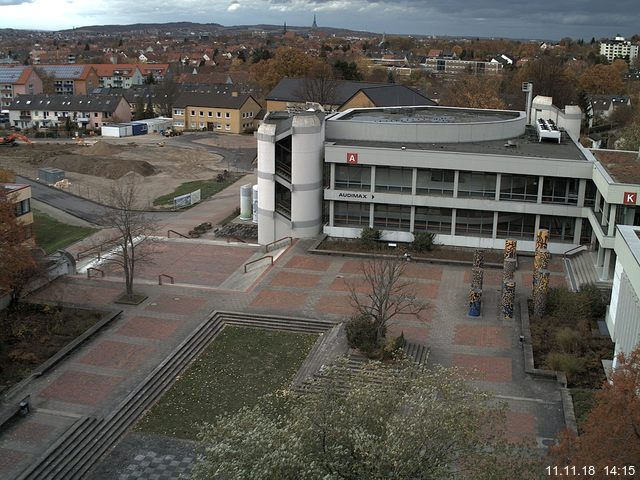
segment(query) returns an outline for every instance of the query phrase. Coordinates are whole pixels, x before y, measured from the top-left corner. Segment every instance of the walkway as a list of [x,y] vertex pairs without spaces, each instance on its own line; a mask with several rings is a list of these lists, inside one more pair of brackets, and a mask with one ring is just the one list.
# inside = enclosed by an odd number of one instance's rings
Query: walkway
[[[351,312],[347,282],[362,283],[359,260],[306,254],[311,242],[299,241],[286,251],[250,285],[233,288],[222,288],[233,277],[243,277],[242,266],[249,256],[261,255],[258,248],[176,240],[167,243],[165,253],[158,258],[159,267],[184,280],[179,287],[139,282],[135,289],[149,298],[137,306],[125,306],[122,317],[52,371],[25,388],[32,395],[34,412],[0,436],[0,477],[12,478],[41,454],[80,416],[104,417],[214,310],[222,310],[324,319],[339,323]],[[406,267],[419,298],[432,305],[420,319],[409,317],[399,318],[391,328],[391,334],[403,332],[408,341],[431,347],[430,362],[477,370],[471,381],[494,393],[508,405],[508,432],[511,438],[531,438],[541,445],[551,442],[563,424],[560,394],[555,383],[531,379],[523,373],[522,353],[518,341],[520,332],[518,324],[500,319],[497,314],[499,271],[488,271],[485,276],[485,292],[482,318],[471,318],[465,315],[470,268],[412,263]],[[194,445],[186,445],[185,450],[171,458],[171,446],[154,448],[129,433],[122,444],[97,467],[94,478],[142,478],[133,475],[151,462],[164,466],[192,457]],[[113,279],[87,281],[82,276],[62,279],[34,295],[34,300],[53,300],[97,306],[112,307],[122,288],[121,280]],[[204,203],[165,223],[165,227],[179,229],[208,215],[226,215],[222,206],[232,202],[230,196]],[[522,295],[531,281],[523,261],[516,277]],[[564,282],[563,273],[554,270],[552,282]],[[208,281],[208,289],[198,287]]]

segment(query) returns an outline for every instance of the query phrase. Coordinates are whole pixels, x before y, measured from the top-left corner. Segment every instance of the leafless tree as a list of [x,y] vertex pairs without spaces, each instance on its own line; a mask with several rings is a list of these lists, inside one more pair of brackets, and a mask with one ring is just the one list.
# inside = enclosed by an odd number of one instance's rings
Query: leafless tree
[[33,68],[36,73],[41,80],[43,89],[42,93],[47,94],[56,94],[55,83],[55,77],[47,73],[44,69],[40,67]]
[[153,91],[154,95],[154,103],[157,105],[160,115],[168,117],[172,117],[172,111],[173,105],[177,98],[180,92],[179,86],[175,81],[172,76],[168,75],[161,82],[156,85]]
[[335,104],[335,98],[338,82],[335,77],[332,67],[324,62],[311,70],[308,76],[304,78],[298,92],[296,92],[297,96],[302,100],[306,102],[313,102],[318,103],[323,106]]
[[351,303],[357,314],[369,317],[375,326],[379,340],[385,336],[387,325],[397,314],[413,314],[417,316],[427,308],[427,304],[417,299],[412,283],[405,278],[405,271],[408,263],[403,258],[376,257],[363,263],[362,270],[366,290],[364,294],[358,292],[358,285],[353,282],[348,282]]
[[151,263],[154,252],[154,235],[158,229],[157,221],[147,212],[137,210],[136,206],[140,192],[140,180],[134,175],[127,175],[114,184],[109,193],[109,204],[113,207],[103,215],[101,223],[114,231],[114,237],[106,243],[111,252],[108,262],[122,267],[125,280],[125,290],[127,298],[133,298],[133,284],[137,267],[144,263]]

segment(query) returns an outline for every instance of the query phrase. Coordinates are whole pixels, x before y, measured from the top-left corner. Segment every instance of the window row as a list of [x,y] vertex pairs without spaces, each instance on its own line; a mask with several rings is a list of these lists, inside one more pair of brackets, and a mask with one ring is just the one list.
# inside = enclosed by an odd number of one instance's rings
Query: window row
[[[467,236],[492,237],[494,228],[494,213],[489,211],[456,209],[455,236]],[[534,239],[536,215],[507,212],[498,212],[496,228],[496,238]],[[410,231],[411,215],[411,207],[404,205],[375,204],[373,212],[373,227],[382,230]],[[415,207],[414,224],[414,231],[425,231],[451,235],[453,212],[451,208]],[[366,227],[370,225],[370,204],[335,201],[334,206],[334,226]],[[574,239],[575,225],[575,218],[550,216],[541,215],[539,228],[549,230],[551,239],[557,242],[572,243]]]
[[[500,181],[499,200],[538,202],[539,176],[502,174]],[[417,169],[416,180],[416,195],[437,195],[454,197],[455,171],[438,169]],[[496,199],[497,173],[458,171],[458,197],[464,197]],[[413,168],[403,167],[376,167],[374,192],[392,192],[404,194],[412,194]],[[573,178],[545,177],[542,190],[542,203],[577,205],[578,197],[579,179]],[[372,166],[336,164],[334,181],[335,189],[352,190],[371,190]],[[587,198],[592,194],[589,189]]]
[[[224,112],[224,118],[228,119],[231,118],[230,112]],[[222,112],[217,111],[215,116],[217,118],[222,118]],[[205,112],[203,111],[199,111],[199,115],[200,117],[204,117],[205,116]],[[190,113],[191,116],[196,116],[196,110],[191,110]],[[214,116],[212,111],[208,111],[207,114],[208,117],[212,117]],[[177,110],[173,110],[176,115],[180,115]]]

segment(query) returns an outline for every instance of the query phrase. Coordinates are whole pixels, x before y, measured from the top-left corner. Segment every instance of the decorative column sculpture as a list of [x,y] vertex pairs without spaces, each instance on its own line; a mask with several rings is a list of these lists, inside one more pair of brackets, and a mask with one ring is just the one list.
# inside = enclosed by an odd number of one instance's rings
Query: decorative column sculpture
[[472,288],[469,293],[469,316],[477,317],[480,316],[481,310],[481,299],[482,291],[476,288]]
[[516,285],[514,281],[509,281],[504,284],[503,288],[502,299],[502,315],[504,320],[513,320],[514,311],[515,289]]
[[538,279],[533,297],[533,309],[534,317],[541,318],[545,312],[548,295],[550,272],[549,270],[544,269],[539,271],[538,275]]

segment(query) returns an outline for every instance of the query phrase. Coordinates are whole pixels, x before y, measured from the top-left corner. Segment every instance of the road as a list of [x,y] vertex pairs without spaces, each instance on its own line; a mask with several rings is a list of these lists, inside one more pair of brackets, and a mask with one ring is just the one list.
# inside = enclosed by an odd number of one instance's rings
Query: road
[[175,137],[171,137],[167,139],[168,144],[174,146],[181,146],[187,148],[205,150],[222,156],[229,169],[238,170],[249,172],[253,170],[253,162],[256,158],[257,152],[257,148],[247,148],[235,147],[231,149],[201,143],[197,143],[198,140],[211,139],[215,133],[209,132],[191,133]]
[[[25,177],[17,176],[16,179],[17,183],[27,184],[32,187],[32,197],[35,199],[93,224],[103,226],[102,217],[111,208],[92,201],[69,193],[61,190],[50,187]],[[149,216],[154,218],[160,221],[169,219],[180,212],[171,212],[160,211],[158,212],[149,212]]]

